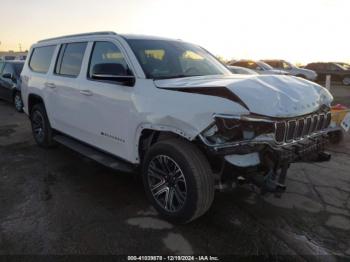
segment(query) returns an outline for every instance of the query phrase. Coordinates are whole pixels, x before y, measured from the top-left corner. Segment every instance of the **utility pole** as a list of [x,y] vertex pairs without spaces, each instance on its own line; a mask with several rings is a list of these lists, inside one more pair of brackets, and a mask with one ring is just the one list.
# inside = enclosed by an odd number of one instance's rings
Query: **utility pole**
[[19,45],[19,51],[22,52],[22,48],[21,43],[17,44]]

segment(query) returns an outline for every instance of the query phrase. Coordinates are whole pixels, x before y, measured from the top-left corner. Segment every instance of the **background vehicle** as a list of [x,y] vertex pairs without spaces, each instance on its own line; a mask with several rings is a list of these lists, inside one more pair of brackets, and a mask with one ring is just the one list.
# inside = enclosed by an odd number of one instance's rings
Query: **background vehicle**
[[350,85],[350,69],[347,69],[336,63],[330,62],[326,63],[322,62],[318,62],[316,63],[311,63],[305,66],[306,69],[310,69],[315,71],[316,73],[317,71],[318,76],[317,80],[319,81],[323,81],[325,80],[327,75],[331,75],[332,82],[333,81],[337,81],[341,82],[345,85]]
[[[41,147],[50,147],[57,141],[109,167],[127,172],[141,170],[146,195],[158,212],[172,222],[187,223],[204,214],[210,207],[214,199],[215,185],[229,184],[240,175],[256,182],[263,190],[277,192],[283,191],[285,178],[290,164],[322,153],[331,118],[329,113],[332,97],[326,89],[314,83],[298,78],[264,75],[245,76],[232,74],[225,66],[203,48],[183,41],[149,36],[119,35],[112,32],[101,32],[62,37],[44,40],[33,45],[21,75],[24,110],[30,117],[34,139]],[[257,170],[254,174],[247,172],[252,169]]]
[[258,73],[250,69],[242,67],[236,66],[228,66],[229,69],[232,73],[237,74],[243,74],[254,75],[258,74]]
[[5,61],[9,61],[16,60],[16,57],[14,56],[8,55],[4,55],[6,56],[1,56],[0,58],[0,62],[1,60]]
[[260,74],[279,75],[289,75],[289,73],[285,71],[276,69],[274,69],[269,65],[261,61],[245,60],[242,60],[228,64],[231,66],[238,66],[250,69]]
[[264,62],[268,64],[273,67],[273,68],[278,69],[285,71],[294,76],[301,77],[309,80],[314,81],[317,79],[317,74],[315,71],[307,69],[297,67],[291,63],[284,60],[261,60]]
[[20,76],[24,63],[23,61],[18,61],[12,60],[14,61],[0,61],[0,98],[14,103],[15,109],[20,112],[24,111],[23,110],[23,105],[21,95],[20,82],[21,84]]
[[26,60],[27,56],[25,55],[20,55],[16,57],[16,60],[21,60],[22,61]]

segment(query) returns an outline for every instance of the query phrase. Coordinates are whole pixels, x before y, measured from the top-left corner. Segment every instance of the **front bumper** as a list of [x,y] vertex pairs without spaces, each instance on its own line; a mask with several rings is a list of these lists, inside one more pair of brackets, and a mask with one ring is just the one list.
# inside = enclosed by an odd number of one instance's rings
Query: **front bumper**
[[328,128],[321,131],[298,140],[293,140],[287,143],[278,143],[271,137],[258,138],[253,140],[245,141],[240,141],[223,145],[213,145],[207,142],[204,137],[200,137],[205,146],[205,148],[208,154],[215,157],[224,158],[227,163],[236,167],[241,168],[260,166],[266,166],[266,158],[270,159],[274,166],[273,168],[278,169],[283,164],[288,164],[298,162],[312,162],[317,161],[319,154],[323,152],[328,141],[328,133],[334,130],[334,128]]

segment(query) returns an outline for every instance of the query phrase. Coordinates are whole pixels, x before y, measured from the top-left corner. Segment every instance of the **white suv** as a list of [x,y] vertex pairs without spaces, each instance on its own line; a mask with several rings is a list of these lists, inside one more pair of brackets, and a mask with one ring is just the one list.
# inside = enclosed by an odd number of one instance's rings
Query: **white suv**
[[35,140],[40,146],[49,147],[58,142],[71,148],[114,169],[142,173],[146,194],[156,209],[167,219],[175,222],[186,223],[204,214],[213,202],[215,188],[243,180],[257,184],[265,191],[278,191],[284,188],[284,182],[287,170],[291,162],[315,160],[311,156],[325,157],[323,150],[331,120],[329,109],[332,97],[326,89],[314,83],[290,76],[252,75],[234,75],[222,64],[203,48],[183,41],[144,36],[120,35],[110,32],[97,32],[56,38],[40,41],[32,46],[21,75],[24,110],[29,115]]

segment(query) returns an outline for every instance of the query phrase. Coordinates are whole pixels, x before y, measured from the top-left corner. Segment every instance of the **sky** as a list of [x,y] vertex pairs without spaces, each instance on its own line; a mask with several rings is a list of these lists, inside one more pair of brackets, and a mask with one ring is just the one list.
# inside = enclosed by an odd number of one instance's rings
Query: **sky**
[[0,51],[9,50],[18,51],[21,43],[22,50],[29,49],[30,45],[41,39],[69,34],[97,31],[114,31],[118,33],[124,33],[154,35],[179,39],[201,45],[215,55],[228,59],[285,59],[292,62],[305,63],[316,61],[343,61],[350,62],[350,36],[349,32],[350,18],[350,0],[0,0],[1,19],[0,36]]

